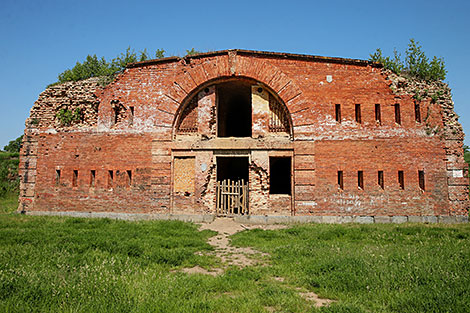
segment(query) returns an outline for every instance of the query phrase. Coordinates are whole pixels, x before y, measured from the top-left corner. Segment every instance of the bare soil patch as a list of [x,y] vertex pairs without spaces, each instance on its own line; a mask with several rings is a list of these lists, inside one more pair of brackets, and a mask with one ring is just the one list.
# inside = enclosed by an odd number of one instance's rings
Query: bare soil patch
[[[183,269],[180,271],[191,274],[197,273],[215,276],[222,274],[228,266],[236,266],[242,268],[247,266],[262,265],[267,265],[262,259],[270,255],[248,247],[241,248],[233,247],[230,243],[229,235],[230,236],[240,231],[252,229],[263,229],[267,230],[287,228],[287,225],[278,224],[272,225],[246,225],[238,223],[230,218],[217,218],[211,223],[201,224],[200,230],[213,230],[218,234],[208,239],[208,243],[215,247],[214,255],[221,259],[224,268],[215,268],[208,270],[198,266]],[[335,300],[320,298],[315,292],[305,292],[299,288],[294,288],[305,300],[315,302],[315,307],[327,306]],[[283,284],[285,280],[283,277],[274,277],[273,279]],[[274,308],[270,307],[266,307],[266,311],[274,312]]]

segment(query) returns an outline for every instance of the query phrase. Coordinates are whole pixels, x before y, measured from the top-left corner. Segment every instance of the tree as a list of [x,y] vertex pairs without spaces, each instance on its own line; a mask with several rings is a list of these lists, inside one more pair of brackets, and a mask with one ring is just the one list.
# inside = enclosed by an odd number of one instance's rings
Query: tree
[[20,150],[23,137],[23,135],[21,135],[21,136],[9,142],[8,145],[4,146],[4,151],[12,153],[19,153]]
[[[77,62],[73,68],[66,70],[58,75],[58,81],[49,86],[59,83],[63,83],[69,81],[75,81],[82,80],[93,77],[99,77],[106,76],[111,77],[122,70],[130,63],[145,61],[149,59],[149,55],[146,49],[137,53],[130,47],[128,47],[125,52],[120,54],[109,63],[103,56],[100,60],[96,55],[88,55],[83,62]],[[157,49],[155,53],[156,58],[164,58],[165,50],[161,49]]]
[[405,62],[402,61],[399,53],[394,49],[394,57],[384,57],[382,53],[381,49],[377,49],[375,53],[371,54],[369,60],[375,62],[381,63],[385,68],[389,69],[398,74],[403,72],[410,76],[430,81],[435,80],[444,80],[446,76],[447,72],[443,58],[433,57],[432,62],[428,59],[419,43],[412,38],[405,53]]

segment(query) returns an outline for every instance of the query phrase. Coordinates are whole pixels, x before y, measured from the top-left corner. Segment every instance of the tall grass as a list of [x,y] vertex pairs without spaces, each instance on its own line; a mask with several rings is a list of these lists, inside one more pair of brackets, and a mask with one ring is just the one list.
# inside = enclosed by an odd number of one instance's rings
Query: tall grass
[[[80,219],[60,217],[40,217],[11,214],[0,214],[0,312],[279,312],[467,312],[470,302],[469,291],[470,229],[468,225],[447,226],[434,225],[300,225],[283,230],[269,231],[257,230],[245,231],[232,236],[233,243],[240,246],[251,246],[270,253],[270,266],[255,266],[242,269],[231,267],[222,275],[215,277],[199,274],[189,275],[177,271],[183,267],[201,266],[208,268],[220,265],[214,257],[194,252],[209,252],[213,249],[205,241],[215,233],[210,231],[199,232],[194,224],[172,221],[152,221],[130,222],[101,219]],[[317,309],[299,295],[298,288],[338,300],[329,307]]]
[[271,254],[273,259],[273,273],[287,278],[290,284],[303,286],[307,289],[316,291],[322,296],[338,299],[338,302],[324,311],[341,312],[468,312],[470,307],[470,226],[420,225],[304,225],[278,231],[268,231],[254,230],[235,235],[234,243],[244,246],[253,246]]
[[0,197],[0,214],[3,213],[11,213],[17,210],[18,206],[18,193],[16,192],[9,192]]

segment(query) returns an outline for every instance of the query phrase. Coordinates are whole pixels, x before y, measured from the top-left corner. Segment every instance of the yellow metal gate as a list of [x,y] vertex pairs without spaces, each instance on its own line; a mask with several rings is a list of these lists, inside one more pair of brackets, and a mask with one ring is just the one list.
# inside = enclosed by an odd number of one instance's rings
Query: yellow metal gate
[[222,181],[217,181],[217,186],[216,190],[217,198],[217,206],[216,208],[218,216],[223,216],[244,215],[249,214],[248,205],[248,183],[243,180],[244,179],[233,181],[229,179],[226,179]]

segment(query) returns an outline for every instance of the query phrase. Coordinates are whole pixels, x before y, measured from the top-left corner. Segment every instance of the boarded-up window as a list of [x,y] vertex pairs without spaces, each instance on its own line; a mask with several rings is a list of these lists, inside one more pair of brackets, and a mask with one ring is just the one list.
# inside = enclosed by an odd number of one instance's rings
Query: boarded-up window
[[197,120],[198,116],[198,112],[197,108],[198,104],[197,100],[197,96],[195,96],[185,108],[184,108],[180,118],[179,124],[177,129],[177,133],[183,134],[184,133],[196,133],[198,129],[198,125]]
[[174,157],[174,191],[184,193],[193,193],[195,189],[195,157]]

